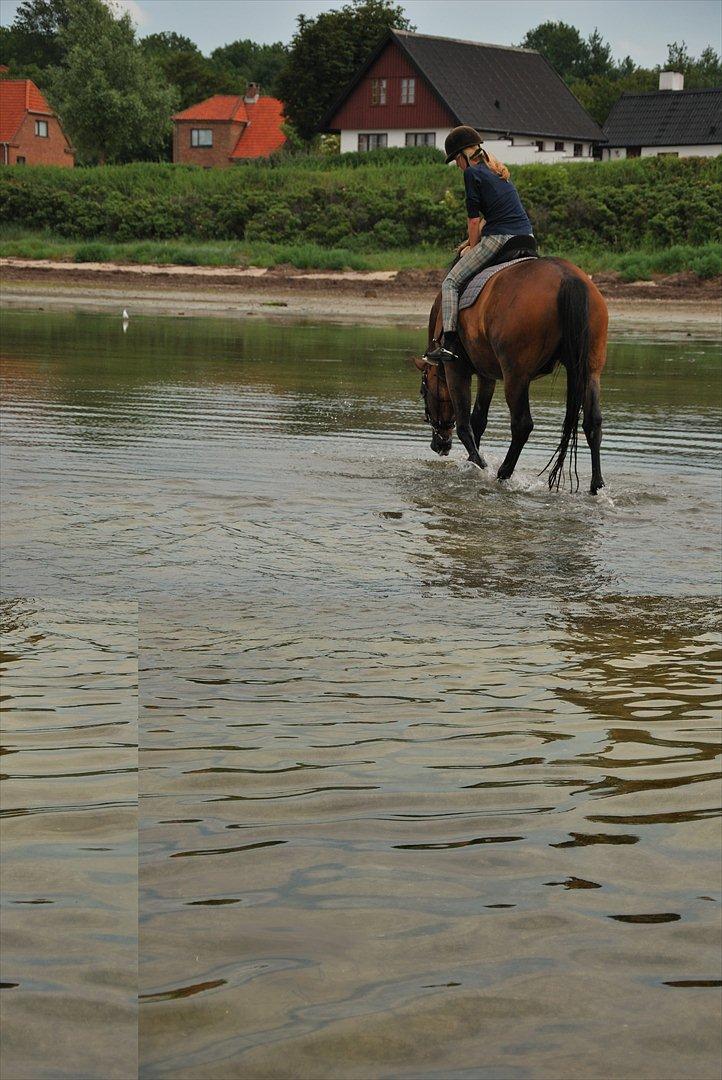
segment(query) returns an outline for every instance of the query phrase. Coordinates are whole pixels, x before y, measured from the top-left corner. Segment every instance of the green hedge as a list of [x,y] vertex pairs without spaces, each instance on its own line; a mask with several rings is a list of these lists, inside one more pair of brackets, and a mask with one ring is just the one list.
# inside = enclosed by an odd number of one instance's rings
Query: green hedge
[[[452,245],[465,233],[462,174],[445,166],[434,150],[389,150],[331,158],[303,154],[216,171],[160,163],[69,169],[46,167],[0,169],[0,222],[80,240],[170,240],[188,236],[198,240],[243,240],[266,243],[304,242],[361,252],[433,245]],[[578,246],[621,252],[722,240],[722,158],[681,159],[661,157],[617,162],[516,166],[511,171],[542,247],[559,251]]]

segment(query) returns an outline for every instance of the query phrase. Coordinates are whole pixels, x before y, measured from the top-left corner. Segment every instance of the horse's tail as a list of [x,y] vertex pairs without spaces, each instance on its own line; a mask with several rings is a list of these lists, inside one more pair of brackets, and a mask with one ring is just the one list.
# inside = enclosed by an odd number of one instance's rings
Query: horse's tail
[[566,371],[567,379],[566,410],[560,442],[545,469],[552,465],[548,480],[550,490],[559,489],[563,474],[565,459],[570,453],[569,470],[570,481],[575,477],[577,490],[580,485],[577,470],[578,434],[580,414],[583,407],[589,379],[589,298],[586,284],[581,277],[570,275],[563,278],[557,298],[559,323],[561,334],[559,353],[560,360]]

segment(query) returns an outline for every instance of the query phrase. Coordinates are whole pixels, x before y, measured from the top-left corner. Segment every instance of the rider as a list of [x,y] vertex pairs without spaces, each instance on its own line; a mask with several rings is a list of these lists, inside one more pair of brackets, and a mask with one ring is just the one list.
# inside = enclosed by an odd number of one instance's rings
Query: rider
[[468,243],[464,245],[459,259],[449,272],[442,285],[443,342],[423,357],[431,363],[454,361],[458,354],[458,338],[457,327],[459,294],[465,284],[490,262],[509,239],[515,236],[533,236],[532,225],[522,205],[516,189],[509,179],[508,170],[483,150],[481,136],[474,128],[464,125],[453,129],[445,140],[446,164],[454,162],[464,173],[468,222]]

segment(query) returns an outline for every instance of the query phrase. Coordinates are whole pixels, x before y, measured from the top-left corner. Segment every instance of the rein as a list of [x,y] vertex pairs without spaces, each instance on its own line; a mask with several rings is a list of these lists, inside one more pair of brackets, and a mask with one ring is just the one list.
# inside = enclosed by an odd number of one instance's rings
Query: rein
[[[422,374],[421,388],[420,393],[424,401],[425,419],[432,429],[433,432],[440,438],[444,438],[443,433],[453,426],[453,419],[451,424],[442,425],[442,404],[443,400],[439,394],[432,393],[428,379],[428,371],[425,369]],[[429,406],[430,398],[436,405],[436,413],[439,419],[435,421],[432,416]]]

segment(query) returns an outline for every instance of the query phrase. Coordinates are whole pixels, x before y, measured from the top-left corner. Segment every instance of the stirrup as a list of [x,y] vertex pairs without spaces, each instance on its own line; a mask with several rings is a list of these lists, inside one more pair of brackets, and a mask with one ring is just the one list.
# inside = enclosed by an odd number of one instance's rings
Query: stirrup
[[424,355],[423,359],[428,363],[437,366],[442,362],[456,361],[457,357],[456,353],[442,345],[438,345],[436,348],[428,350]]

